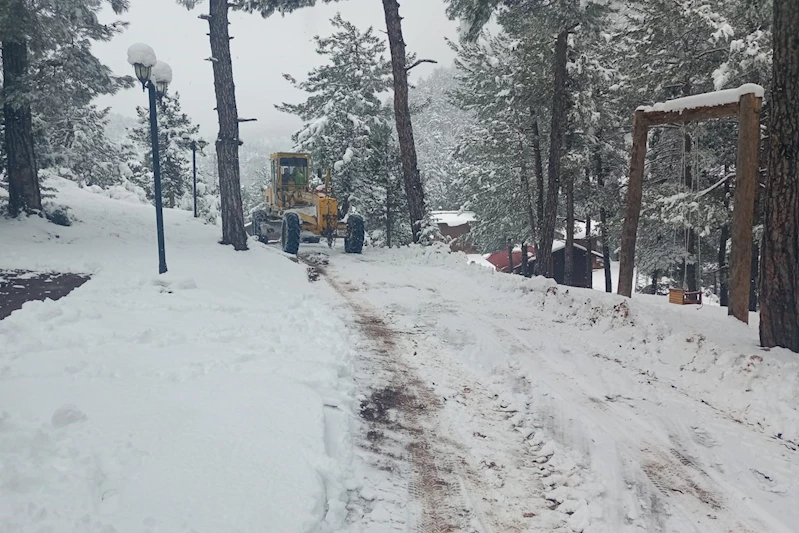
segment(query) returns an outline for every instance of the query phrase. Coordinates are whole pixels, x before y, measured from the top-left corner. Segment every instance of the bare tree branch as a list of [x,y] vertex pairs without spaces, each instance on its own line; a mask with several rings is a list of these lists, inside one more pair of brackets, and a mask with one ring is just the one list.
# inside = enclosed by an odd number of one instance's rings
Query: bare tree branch
[[411,65],[406,67],[405,68],[406,72],[423,63],[428,63],[437,64],[438,62],[434,60],[430,59],[421,59],[416,61]]

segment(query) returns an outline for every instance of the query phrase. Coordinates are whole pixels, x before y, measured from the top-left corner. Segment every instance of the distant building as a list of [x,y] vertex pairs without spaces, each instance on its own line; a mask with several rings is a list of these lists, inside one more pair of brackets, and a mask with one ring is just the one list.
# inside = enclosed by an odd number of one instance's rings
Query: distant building
[[[574,264],[573,285],[580,287],[590,287],[590,279],[587,275],[587,261],[591,261],[592,270],[603,268],[603,258],[601,253],[593,251],[589,254],[585,246],[574,242],[573,247],[573,258]],[[510,257],[507,249],[488,254],[484,258],[487,262],[492,264],[497,271],[508,273],[521,273],[522,255],[521,248],[517,246],[512,252],[512,258]],[[556,283],[563,284],[565,279],[565,252],[566,246],[565,242],[556,240],[553,244],[552,251],[548,259],[552,264],[553,275]],[[528,249],[528,262],[532,270],[537,259],[536,250],[531,245]]]
[[433,211],[431,214],[432,221],[437,224],[442,235],[451,239],[450,246],[453,251],[462,251],[468,254],[473,254],[477,251],[465,236],[471,232],[471,224],[476,221],[476,217],[475,213],[468,211]]

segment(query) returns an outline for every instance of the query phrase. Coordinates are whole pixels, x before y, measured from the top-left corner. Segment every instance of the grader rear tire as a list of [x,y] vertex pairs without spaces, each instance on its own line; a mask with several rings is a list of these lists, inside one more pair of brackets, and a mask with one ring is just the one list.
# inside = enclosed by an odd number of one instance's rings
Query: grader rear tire
[[301,235],[301,222],[298,214],[293,212],[286,212],[283,217],[281,231],[281,240],[282,250],[286,253],[294,255],[298,253]]
[[348,253],[361,254],[365,237],[365,228],[364,219],[359,215],[349,215],[347,223],[347,235],[345,238],[345,252]]

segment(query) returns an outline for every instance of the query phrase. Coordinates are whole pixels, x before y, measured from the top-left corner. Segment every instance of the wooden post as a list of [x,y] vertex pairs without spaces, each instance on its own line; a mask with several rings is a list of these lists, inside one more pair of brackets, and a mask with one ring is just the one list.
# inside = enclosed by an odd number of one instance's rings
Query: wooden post
[[730,260],[729,299],[728,314],[748,324],[749,315],[750,277],[752,257],[752,236],[755,196],[759,163],[760,115],[762,99],[751,93],[741,95],[739,113],[739,130],[736,169],[736,181],[731,230],[732,242]]
[[645,116],[645,111],[637,110],[634,115],[633,126],[633,140],[627,196],[627,202],[621,237],[620,269],[617,294],[631,297],[633,289],[633,278],[637,232],[642,202],[642,196],[643,180],[647,146],[648,127]]

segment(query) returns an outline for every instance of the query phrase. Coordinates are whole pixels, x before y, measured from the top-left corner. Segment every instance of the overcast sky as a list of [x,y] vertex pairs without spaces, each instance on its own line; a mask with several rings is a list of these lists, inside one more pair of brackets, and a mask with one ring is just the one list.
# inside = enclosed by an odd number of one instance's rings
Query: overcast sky
[[[242,124],[242,138],[246,140],[249,133],[279,130],[288,137],[299,125],[298,119],[274,110],[275,103],[301,101],[303,93],[292,88],[281,74],[288,73],[300,79],[319,62],[312,39],[314,35],[331,33],[329,21],[337,12],[363,29],[371,25],[384,32],[385,22],[381,0],[345,0],[338,3],[303,9],[284,17],[278,15],[268,19],[241,13],[231,13],[233,68],[239,114],[242,118],[257,118],[259,122]],[[207,10],[207,2],[201,2],[197,9],[189,12],[171,0],[131,0],[131,10],[120,17],[130,23],[129,29],[109,42],[97,44],[94,49],[99,58],[118,74],[134,74],[126,59],[126,50],[132,43],[143,42],[153,47],[159,60],[168,62],[174,71],[170,91],[179,91],[183,109],[201,128],[203,136],[213,138],[217,133],[212,67],[205,59],[210,56],[207,22],[196,17]],[[445,42],[445,37],[455,38],[457,24],[447,19],[443,0],[402,0],[400,10],[405,40],[409,50],[420,57],[436,59],[443,65],[452,64],[453,54]],[[137,88],[99,99],[98,105],[112,107],[118,114],[135,116],[135,106],[146,104],[145,95]],[[428,75],[435,65],[422,65],[414,69],[414,77]],[[114,15],[109,11],[103,17],[110,21]]]

